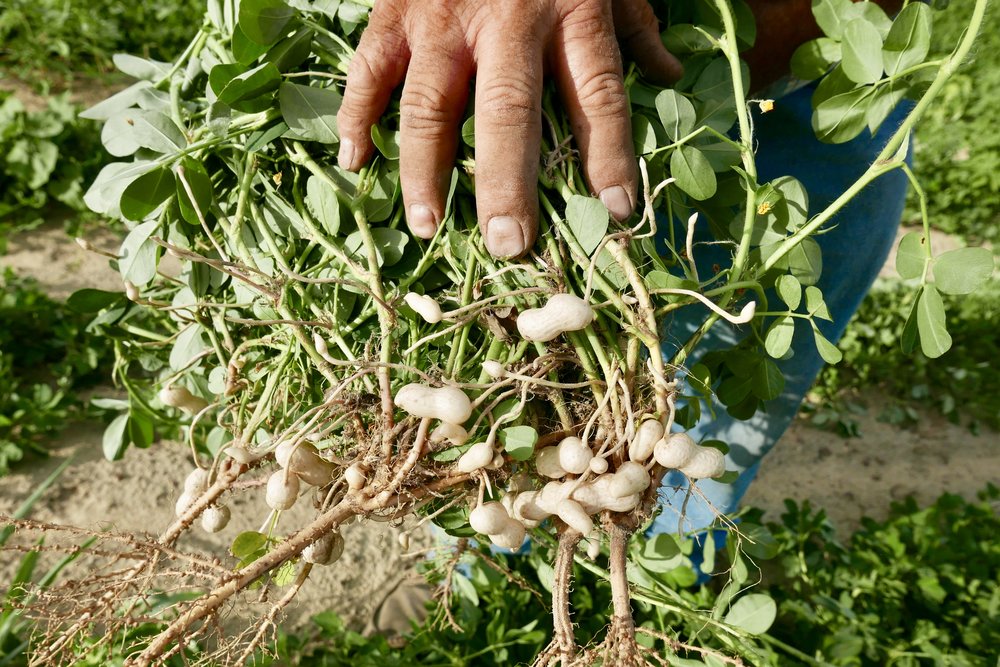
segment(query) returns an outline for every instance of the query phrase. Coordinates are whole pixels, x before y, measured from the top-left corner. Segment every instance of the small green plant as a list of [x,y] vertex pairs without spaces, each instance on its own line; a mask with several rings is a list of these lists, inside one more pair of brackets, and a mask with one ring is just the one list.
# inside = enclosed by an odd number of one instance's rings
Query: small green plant
[[88,214],[83,198],[86,183],[92,179],[104,162],[95,133],[97,128],[93,122],[77,118],[78,108],[64,95],[49,98],[47,108],[37,111],[28,111],[16,96],[0,91],[0,254],[4,251],[8,236],[15,231],[34,228],[47,218],[68,211],[78,215]]
[[947,493],[929,508],[920,509],[912,498],[893,504],[890,518],[883,522],[866,519],[847,545],[838,542],[824,513],[788,500],[781,524],[770,526],[778,543],[783,576],[769,587],[781,610],[770,634],[812,658],[804,664],[917,666],[922,665],[949,665],[973,667],[993,667],[1000,658],[1000,558],[996,537],[1000,532],[1000,489],[992,485],[979,494],[978,503]]
[[192,32],[202,20],[203,4],[200,0],[170,0],[155,3],[129,2],[122,0],[99,0],[84,3],[70,0],[6,0],[0,19],[0,67],[23,76],[31,75],[43,66],[47,73],[90,73],[110,70],[112,55],[119,52],[137,52],[153,58],[168,59],[181,50]]
[[32,280],[18,278],[9,269],[0,279],[0,368],[0,475],[6,474],[11,464],[22,459],[26,451],[45,456],[44,441],[60,431],[70,417],[81,414],[76,394],[78,389],[98,381],[107,370],[111,349],[103,339],[88,335],[85,330],[89,316],[75,312],[69,307],[46,297]]
[[[928,211],[936,229],[956,235],[971,243],[991,242],[995,246],[1000,238],[1000,137],[994,130],[1000,123],[1000,109],[995,103],[995,91],[1000,89],[1000,14],[994,11],[988,14],[978,45],[943,91],[941,102],[929,111],[915,134],[914,164],[927,195]],[[971,4],[953,2],[946,12],[942,12],[934,27],[933,53],[943,55],[966,28]],[[909,220],[919,219],[919,198],[912,192],[906,214]]]
[[844,435],[858,435],[851,426],[858,409],[852,406],[853,395],[863,389],[877,387],[899,402],[883,417],[896,421],[914,421],[931,406],[951,420],[972,419],[972,429],[981,424],[994,429],[1000,428],[1000,382],[994,366],[1000,347],[995,333],[1000,326],[1000,289],[995,284],[980,292],[960,298],[947,296],[944,301],[950,312],[950,331],[954,342],[951,349],[935,362],[919,355],[906,354],[899,345],[906,315],[912,307],[912,292],[896,281],[886,281],[876,286],[853,319],[840,343],[846,360],[843,364],[824,368],[814,389],[818,399],[811,408],[814,422],[838,424]]
[[[14,525],[2,524],[0,528],[0,552],[21,554],[20,560],[0,601],[0,665],[19,667],[27,664],[26,650],[30,643],[30,637],[33,626],[31,619],[27,618],[23,611],[37,595],[52,586],[64,569],[92,544],[93,540],[86,541],[76,549],[65,555],[52,565],[43,573],[39,571],[40,559],[45,539],[39,540],[34,550],[26,547],[15,549],[5,548],[15,532]],[[34,506],[71,463],[73,459],[68,459],[53,471],[17,508],[9,518],[16,521],[27,517]]]

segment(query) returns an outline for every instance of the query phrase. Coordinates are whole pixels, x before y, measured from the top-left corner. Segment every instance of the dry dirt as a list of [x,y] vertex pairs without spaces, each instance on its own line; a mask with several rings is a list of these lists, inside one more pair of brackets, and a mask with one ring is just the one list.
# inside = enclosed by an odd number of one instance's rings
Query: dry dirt
[[[807,500],[826,509],[843,536],[858,524],[861,516],[885,517],[891,502],[913,493],[925,504],[947,490],[971,497],[988,482],[1000,482],[1000,449],[996,432],[975,436],[965,428],[928,414],[914,429],[906,430],[876,421],[882,398],[874,393],[866,397],[871,407],[860,419],[862,437],[848,440],[797,421],[766,460],[746,501],[767,511],[770,519],[778,519],[785,497]],[[59,462],[72,455],[76,460],[37,507],[36,518],[82,525],[107,525],[122,530],[157,531],[169,523],[180,483],[191,465],[184,449],[174,443],[160,443],[146,450],[130,450],[123,461],[108,464],[101,456],[101,425],[78,424],[53,443],[51,460],[24,467],[0,482],[0,512],[10,512]],[[342,613],[352,626],[363,627],[382,598],[403,578],[413,572],[414,558],[403,558],[396,540],[398,529],[383,525],[373,526],[353,525],[344,530],[348,545],[345,558],[322,572],[289,612],[292,622],[299,622],[315,611],[330,607]],[[7,256],[0,256],[0,267],[11,266],[21,274],[33,276],[52,294],[61,298],[83,286],[120,290],[121,283],[104,258],[84,252],[57,227],[49,227],[12,239]],[[192,548],[213,548],[220,554],[238,530],[255,529],[267,512],[259,501],[234,507],[234,521],[221,535],[211,538],[198,531],[186,544]],[[117,244],[110,233],[89,234],[95,245],[113,250]],[[305,519],[304,507],[288,516],[289,527]]]

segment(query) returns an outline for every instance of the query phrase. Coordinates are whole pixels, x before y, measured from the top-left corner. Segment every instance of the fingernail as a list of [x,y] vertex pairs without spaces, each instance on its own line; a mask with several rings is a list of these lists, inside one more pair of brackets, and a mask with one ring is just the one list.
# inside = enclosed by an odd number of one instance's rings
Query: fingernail
[[486,246],[490,253],[497,258],[507,258],[517,256],[523,253],[525,249],[525,241],[521,227],[513,217],[505,216],[498,216],[491,219],[487,225],[485,240]]
[[409,226],[415,235],[421,238],[428,239],[435,235],[437,224],[436,219],[430,208],[422,204],[414,204],[409,207],[407,219]]
[[354,142],[348,139],[342,137],[338,153],[338,163],[341,168],[350,171],[356,168],[354,164],[357,152]]
[[633,212],[632,204],[624,188],[616,185],[608,187],[601,191],[599,198],[616,220],[621,221],[629,217]]

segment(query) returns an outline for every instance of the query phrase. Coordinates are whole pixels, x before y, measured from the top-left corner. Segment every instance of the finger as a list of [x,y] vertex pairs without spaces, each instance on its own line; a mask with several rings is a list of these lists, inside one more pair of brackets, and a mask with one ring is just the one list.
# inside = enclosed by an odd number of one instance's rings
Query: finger
[[637,172],[630,125],[630,111],[622,77],[622,68],[609,4],[586,3],[580,5],[564,17],[556,30],[552,51],[553,68],[571,124],[589,185],[616,219],[624,220],[634,212],[637,189]]
[[414,55],[409,68],[401,99],[400,155],[400,179],[408,224],[415,235],[424,238],[432,237],[444,216],[445,202],[459,137],[459,127],[467,101],[471,68],[471,55],[465,47],[463,38],[456,41],[463,45],[456,48],[443,47],[440,26],[435,26],[436,42],[422,39],[412,40]]
[[357,50],[350,63],[344,97],[337,118],[340,141],[338,164],[344,169],[356,171],[369,161],[374,151],[370,130],[385,110],[393,90],[403,80],[409,59],[409,48],[401,30],[398,14],[391,3],[383,3],[387,10],[373,9],[369,24],[362,36]]
[[[537,176],[541,135],[541,105],[543,68],[541,22],[532,20],[526,25],[526,17],[505,17],[492,23],[496,32],[479,40],[483,50],[475,54],[478,66],[475,101],[476,185],[477,208],[481,227],[487,248],[494,256],[504,258],[521,256],[532,246],[536,238],[538,209]],[[520,21],[523,25],[511,27],[506,19]]]
[[665,48],[660,35],[659,23],[647,0],[614,0],[613,5],[614,19],[618,37],[624,51],[635,62],[646,77],[656,83],[667,85],[675,83],[683,77],[683,67],[678,59]]

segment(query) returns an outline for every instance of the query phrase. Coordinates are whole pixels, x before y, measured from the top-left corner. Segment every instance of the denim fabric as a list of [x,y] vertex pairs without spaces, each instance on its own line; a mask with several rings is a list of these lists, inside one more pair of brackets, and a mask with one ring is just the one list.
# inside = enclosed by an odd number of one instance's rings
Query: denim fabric
[[[667,476],[661,489],[664,508],[649,529],[649,533],[699,530],[712,523],[716,511],[733,512],[759,470],[760,461],[787,429],[824,362],[817,353],[810,329],[803,322],[797,323],[791,358],[777,363],[787,379],[783,394],[746,422],[729,417],[723,405],[716,405],[714,418],[706,414],[690,433],[696,440],[719,439],[731,445],[726,469],[740,471],[739,479],[730,485],[704,480],[696,484],[705,497],[689,493],[684,476],[674,472]],[[803,182],[809,195],[811,215],[822,210],[854,182],[871,163],[910,110],[910,104],[901,105],[873,138],[867,131],[848,144],[830,145],[819,142],[812,132],[810,99],[815,86],[806,87],[778,100],[773,111],[764,115],[754,112],[759,180],[763,183],[788,174]],[[823,273],[819,283],[834,321],[819,324],[826,338],[837,341],[874,281],[892,246],[903,209],[907,185],[905,175],[897,169],[871,184],[833,219],[833,229],[817,238],[823,252]],[[689,306],[665,323],[667,341],[684,341],[704,320],[706,312],[698,306]],[[689,364],[707,351],[731,347],[747,333],[720,320],[701,344]],[[711,264],[727,261],[728,251],[717,246],[694,247],[701,275],[711,275]],[[670,342],[663,348],[668,356],[674,350]],[[683,525],[678,521],[686,497]],[[711,240],[696,234],[696,240]]]

